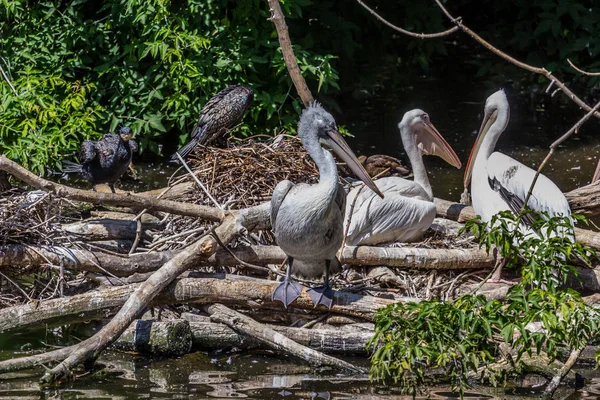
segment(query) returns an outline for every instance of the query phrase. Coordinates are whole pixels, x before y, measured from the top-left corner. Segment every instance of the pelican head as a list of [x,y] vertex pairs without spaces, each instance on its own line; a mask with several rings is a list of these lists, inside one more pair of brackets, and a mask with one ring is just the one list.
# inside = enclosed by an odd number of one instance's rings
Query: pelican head
[[435,155],[441,158],[451,165],[460,169],[462,164],[452,148],[433,125],[427,113],[419,109],[414,109],[405,113],[401,121],[398,125],[402,136],[403,143],[410,143],[414,143],[422,155]]
[[487,98],[484,109],[484,117],[478,134],[468,160],[464,178],[464,187],[467,188],[470,183],[472,175],[472,168],[482,144],[490,131],[490,135],[492,142],[490,145],[492,151],[498,139],[505,129],[508,123],[510,115],[510,107],[504,90],[500,89]]
[[132,137],[132,132],[131,128],[127,126],[120,127],[119,134],[124,142],[127,143]]
[[383,195],[376,186],[364,168],[360,163],[348,145],[342,137],[337,128],[334,118],[321,106],[316,101],[304,110],[301,116],[298,127],[298,133],[305,147],[309,148],[320,142],[330,147],[340,158],[346,162],[348,166],[355,174],[360,179],[373,191],[383,198]]

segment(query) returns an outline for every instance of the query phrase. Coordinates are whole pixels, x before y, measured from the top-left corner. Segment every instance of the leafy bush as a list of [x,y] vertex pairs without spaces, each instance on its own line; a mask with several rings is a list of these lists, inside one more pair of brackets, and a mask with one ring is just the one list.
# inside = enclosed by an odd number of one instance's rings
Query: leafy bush
[[[269,13],[266,1],[190,0],[186,1],[156,0],[114,0],[99,2],[88,0],[31,2],[26,0],[0,0],[1,27],[0,47],[4,49],[0,63],[6,73],[1,85],[0,136],[0,151],[41,173],[46,166],[57,167],[59,158],[76,149],[82,140],[100,135],[122,124],[131,126],[143,151],[161,153],[159,142],[169,147],[162,153],[169,152],[183,142],[194,125],[201,107],[207,99],[229,84],[247,83],[255,90],[255,104],[246,120],[250,125],[242,128],[242,134],[271,132],[275,127],[294,129],[301,103],[292,93],[289,80],[272,23],[267,20]],[[314,54],[310,49],[296,46],[296,52],[304,77],[325,93],[337,87],[337,73],[331,64],[333,56]],[[285,0],[282,5],[290,20],[297,19],[312,2],[306,0]],[[12,81],[14,90],[6,82]]]
[[[584,303],[579,292],[562,288],[568,274],[578,274],[569,260],[577,257],[587,263],[592,250],[572,241],[569,237],[551,236],[552,232],[568,229],[573,232],[570,220],[560,217],[547,218],[537,215],[534,227],[542,236],[527,235],[513,228],[517,220],[509,211],[492,218],[488,227],[473,220],[465,224],[487,249],[496,246],[504,257],[510,260],[525,260],[522,269],[522,280],[509,290],[505,301],[488,300],[483,296],[464,295],[453,301],[430,300],[419,303],[395,304],[379,311],[376,316],[376,332],[369,344],[373,351],[370,376],[377,380],[391,379],[402,384],[406,390],[414,394],[426,383],[426,369],[439,368],[445,370],[455,390],[462,391],[469,386],[469,378],[476,375],[480,367],[490,367],[501,360],[509,364],[514,374],[521,370],[524,355],[545,353],[551,361],[600,338],[600,311]],[[506,370],[487,368],[488,377],[494,385],[507,378]],[[514,349],[515,353],[507,352],[501,347],[505,344]],[[529,324],[536,322],[542,326],[539,330],[533,329]],[[514,242],[522,244],[519,248],[514,247]],[[600,363],[600,353],[596,359]]]

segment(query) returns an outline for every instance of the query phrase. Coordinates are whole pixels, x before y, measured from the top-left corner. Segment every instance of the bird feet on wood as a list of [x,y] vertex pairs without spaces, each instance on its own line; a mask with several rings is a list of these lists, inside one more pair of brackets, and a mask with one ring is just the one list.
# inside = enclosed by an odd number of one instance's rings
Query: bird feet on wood
[[272,295],[272,301],[281,301],[286,309],[289,305],[301,295],[302,286],[298,283],[286,278],[276,287]]
[[332,307],[333,297],[334,292],[331,288],[327,282],[327,284],[309,289],[308,292],[309,296],[310,296],[315,308],[320,304],[326,305],[325,306],[330,309]]

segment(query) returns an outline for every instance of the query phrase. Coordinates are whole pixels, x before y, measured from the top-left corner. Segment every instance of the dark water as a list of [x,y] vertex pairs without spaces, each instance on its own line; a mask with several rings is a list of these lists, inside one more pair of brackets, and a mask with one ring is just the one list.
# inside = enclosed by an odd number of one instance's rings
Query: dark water
[[[169,399],[226,399],[237,398],[260,399],[343,399],[375,400],[412,399],[412,396],[402,395],[398,387],[384,387],[371,384],[366,376],[345,377],[328,370],[315,371],[294,360],[278,358],[269,353],[232,353],[206,354],[198,352],[176,359],[150,360],[129,354],[108,352],[98,361],[102,373],[83,377],[62,388],[41,389],[38,382],[39,372],[22,372],[4,375],[0,381],[0,399],[133,399],[146,398]],[[491,399],[498,398],[511,399],[532,398],[539,394],[542,379],[534,377],[506,388],[491,388],[478,386],[468,391],[464,397],[470,399]],[[560,388],[555,399],[600,398],[600,380],[597,376],[585,389],[577,392],[568,388]],[[416,398],[447,399],[458,398],[445,386],[434,386]]]
[[[127,354],[106,354],[101,361],[111,373],[101,377],[96,376],[84,377],[64,388],[42,390],[38,385],[39,371],[14,374],[0,380],[0,399],[81,399],[85,398],[106,399],[168,398],[173,399],[236,398],[269,399],[408,399],[412,397],[401,395],[398,386],[384,387],[370,384],[366,376],[346,378],[325,370],[315,371],[294,360],[267,353],[234,353],[206,354],[198,352],[176,359],[152,360]],[[356,137],[348,140],[358,154],[388,154],[405,159],[397,126],[404,112],[418,107],[429,113],[432,122],[452,146],[464,165],[481,122],[484,100],[496,90],[474,81],[467,85],[462,81],[447,79],[421,79],[408,88],[395,84],[377,89],[375,95],[357,95],[342,106],[343,114],[338,116],[338,122],[345,125]],[[562,105],[539,98],[532,103],[507,88],[511,109],[511,120],[498,145],[497,149],[535,168],[545,156],[551,142],[563,134],[584,114],[571,104]],[[553,157],[544,172],[565,192],[590,181],[600,150],[600,123],[591,120],[578,134],[567,141]],[[436,197],[457,201],[462,191],[463,170],[458,170],[432,156],[426,162]],[[174,169],[159,164],[138,164],[139,180],[126,180],[119,185],[125,189],[146,190],[164,186]],[[475,388],[467,394],[467,398],[536,398],[538,382],[529,381],[508,389]],[[592,379],[585,389],[578,392],[565,388],[555,397],[565,399],[600,398],[600,378],[589,370]],[[21,338],[22,343],[16,343],[8,337],[0,338],[0,348],[12,350],[0,354],[0,358],[14,357],[13,350],[41,348],[43,338]],[[448,387],[433,387],[428,394],[432,398],[444,399],[455,398]]]
[[[438,157],[426,156],[425,162],[436,197],[459,201],[462,192],[464,168],[482,120],[485,99],[501,87],[488,88],[483,82],[472,81],[468,86],[463,81],[450,78],[424,79],[407,88],[400,84],[392,85],[378,91],[377,95],[362,101],[351,100],[341,120],[356,137],[349,139],[351,146],[357,153],[367,155],[380,153],[395,156],[407,162],[397,125],[405,112],[416,107],[428,112],[432,122],[456,152],[463,164],[463,168],[459,170],[447,164]],[[506,90],[511,109],[511,118],[508,126],[498,143],[496,149],[536,169],[547,154],[550,144],[561,136],[585,114],[574,103],[562,104],[549,96],[539,95],[533,100],[515,92],[508,86]],[[560,146],[542,172],[551,179],[565,192],[590,182],[600,154],[600,122],[593,117],[579,131]]]

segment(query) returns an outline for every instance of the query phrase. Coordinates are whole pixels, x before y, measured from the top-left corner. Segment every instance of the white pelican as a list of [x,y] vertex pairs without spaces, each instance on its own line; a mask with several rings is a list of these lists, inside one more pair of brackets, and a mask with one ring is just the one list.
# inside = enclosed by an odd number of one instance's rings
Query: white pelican
[[332,304],[333,292],[329,285],[329,277],[330,269],[339,270],[341,266],[336,254],[342,244],[345,195],[344,189],[338,182],[337,166],[332,155],[321,147],[321,142],[328,144],[368,186],[381,195],[368,175],[339,133],[334,118],[318,104],[314,103],[303,111],[298,127],[298,134],[305,148],[316,164],[320,172],[319,182],[313,185],[303,184],[295,185],[287,180],[280,182],[274,190],[271,202],[271,219],[273,230],[277,243],[287,255],[287,269],[286,278],[274,291],[271,299],[282,301],[286,307],[301,294],[301,285],[291,281],[290,273],[298,274],[308,277],[318,277],[325,273],[324,286],[311,289],[309,293],[315,306],[323,304],[330,308]]
[[[503,90],[499,90],[487,98],[485,105],[483,121],[468,161],[464,177],[464,185],[466,189],[471,182],[472,203],[475,213],[479,215],[483,222],[489,222],[496,213],[505,210],[510,210],[515,213],[519,213],[522,207],[534,177],[535,171],[516,160],[499,152],[493,152],[497,142],[509,122],[509,103]],[[549,216],[568,216],[572,223],[570,207],[561,190],[549,179],[545,175],[540,174],[527,204],[528,208],[540,212],[547,212]],[[522,223],[529,228],[532,222],[532,216],[523,216]],[[525,232],[533,234],[532,230],[527,228]],[[499,278],[499,269],[496,273],[496,279]],[[561,234],[567,233],[561,229]]]
[[[398,125],[405,150],[409,158],[414,176],[413,181],[398,177],[388,177],[376,180],[375,184],[385,196],[382,200],[372,192],[363,189],[356,200],[352,214],[346,243],[350,245],[370,245],[389,242],[418,240],[431,225],[436,215],[436,208],[433,202],[433,193],[422,158],[423,154],[437,155],[456,168],[461,168],[461,163],[454,151],[431,123],[428,115],[420,109],[414,109],[404,114],[403,118]],[[356,187],[348,193],[346,208],[346,225],[347,225],[351,206],[360,187]]]

